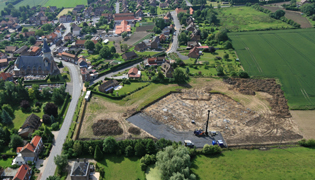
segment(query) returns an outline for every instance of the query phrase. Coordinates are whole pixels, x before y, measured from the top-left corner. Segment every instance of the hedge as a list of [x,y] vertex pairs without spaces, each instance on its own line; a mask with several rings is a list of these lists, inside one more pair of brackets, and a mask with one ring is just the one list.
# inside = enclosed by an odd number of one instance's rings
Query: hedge
[[64,114],[67,107],[68,102],[70,97],[71,96],[67,93],[66,99],[65,100],[61,108],[61,110],[59,114],[59,119],[61,119]]
[[6,72],[11,66],[12,65],[8,65],[4,70],[3,72]]
[[12,156],[17,156],[17,153],[11,152],[4,152],[6,153],[1,153],[1,155]]

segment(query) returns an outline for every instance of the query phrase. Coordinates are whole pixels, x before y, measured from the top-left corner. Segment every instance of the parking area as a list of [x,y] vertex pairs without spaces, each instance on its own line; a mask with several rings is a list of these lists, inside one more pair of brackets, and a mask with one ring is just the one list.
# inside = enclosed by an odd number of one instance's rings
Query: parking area
[[209,136],[198,137],[193,134],[193,131],[179,131],[175,130],[164,124],[147,115],[143,113],[139,113],[127,119],[126,120],[132,123],[150,134],[158,139],[164,138],[170,140],[178,142],[181,141],[183,144],[184,140],[191,140],[197,148],[201,148],[206,144],[207,144],[211,145],[213,140],[222,140],[225,146],[227,145],[220,132],[217,131],[217,135],[213,137]]

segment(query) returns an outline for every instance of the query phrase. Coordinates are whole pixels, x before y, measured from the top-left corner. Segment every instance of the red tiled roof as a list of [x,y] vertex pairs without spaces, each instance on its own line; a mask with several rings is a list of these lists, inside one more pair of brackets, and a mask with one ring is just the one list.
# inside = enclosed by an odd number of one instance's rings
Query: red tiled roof
[[82,75],[87,74],[88,74],[87,70],[85,69],[87,68],[81,68],[81,74],[84,74]]
[[31,144],[35,145],[33,146],[36,147],[37,147],[38,144],[41,139],[41,137],[37,135],[35,136],[34,136],[31,142]]
[[191,7],[189,8],[190,14],[191,16],[194,12],[194,11]]
[[24,164],[22,165],[21,165],[19,169],[18,170],[18,171],[14,177],[13,180],[24,180],[24,179],[26,175],[31,169],[28,165]]
[[124,16],[122,17],[115,17],[114,21],[115,19],[115,21],[118,20],[132,20],[135,18],[132,16]]
[[86,40],[76,40],[75,44],[78,45],[84,45],[84,44]]
[[0,59],[0,63],[7,63],[9,61],[6,59]]
[[64,56],[69,56],[67,57],[75,58],[75,55],[65,52],[60,53]]
[[208,46],[200,46],[196,48],[200,49],[205,49],[210,47]]
[[49,39],[53,39],[57,37],[57,34],[53,33],[50,34],[46,36],[48,40]]
[[17,153],[18,153],[24,148],[22,147],[17,147],[16,152]]
[[188,54],[192,53],[196,53],[194,54],[199,55],[199,51],[196,46],[188,52],[190,53]]
[[33,46],[29,48],[31,49],[30,50],[33,52],[36,52],[41,49],[37,46]]
[[23,151],[25,149],[27,149],[33,152],[35,151],[35,147],[33,146],[29,143],[27,144],[23,147]]
[[0,79],[5,80],[8,78],[12,77],[12,74],[8,73],[1,72],[0,75]]
[[120,34],[124,32],[130,32],[131,31],[130,26],[126,20],[123,20],[120,25],[117,25],[116,28],[115,32],[116,34]]
[[135,67],[131,68],[128,72],[128,76],[131,77],[140,77],[140,74],[138,74],[138,69]]

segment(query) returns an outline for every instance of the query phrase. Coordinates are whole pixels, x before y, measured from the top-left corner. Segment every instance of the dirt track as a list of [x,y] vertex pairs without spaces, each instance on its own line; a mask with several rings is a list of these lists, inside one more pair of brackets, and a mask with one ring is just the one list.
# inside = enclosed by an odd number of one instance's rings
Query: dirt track
[[297,23],[301,25],[301,28],[311,28],[312,26],[306,17],[303,17],[300,13],[302,12],[296,11],[292,11],[286,10],[282,8],[278,7],[278,4],[274,6],[263,6],[263,8],[265,8],[273,12],[275,12],[277,10],[281,9],[285,11],[285,17],[289,19],[291,19]]

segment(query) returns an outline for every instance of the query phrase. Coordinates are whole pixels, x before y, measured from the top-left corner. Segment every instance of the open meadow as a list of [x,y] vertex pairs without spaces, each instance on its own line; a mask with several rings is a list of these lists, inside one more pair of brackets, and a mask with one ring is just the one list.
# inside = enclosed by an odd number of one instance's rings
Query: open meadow
[[46,2],[47,3],[43,6],[57,6],[59,8],[63,7],[66,8],[75,7],[77,5],[87,5],[87,0],[74,0],[76,1],[72,0],[48,0],[48,2],[45,0]]
[[315,52],[313,48],[315,44],[315,29],[300,29],[298,30],[286,30],[258,32],[236,33],[230,33],[229,36],[231,39],[238,56],[244,68],[251,76],[262,77],[273,77],[279,79],[290,107],[290,109],[315,109],[315,86],[313,82],[313,78],[315,75],[315,59],[314,61]]
[[276,20],[270,17],[269,16],[269,15],[254,9],[254,8],[242,6],[243,7],[223,8],[219,10],[218,11],[218,18],[222,27],[227,29],[231,31],[245,31],[256,30],[271,29],[275,29],[292,28],[292,26],[279,20]]
[[280,179],[315,179],[315,164],[313,163],[315,159],[315,149],[302,148],[298,147],[296,148],[278,149],[274,149],[266,151],[254,150],[236,150],[223,152],[223,155],[207,157],[208,156],[200,155],[193,159],[191,169],[193,173],[197,175],[197,179],[203,180],[204,179]]
[[57,18],[58,18],[63,15],[66,15],[69,11],[72,12],[73,8],[66,8],[62,10],[57,16]]
[[24,0],[15,5],[15,9],[16,7],[17,9],[21,6],[25,6],[29,5],[31,7],[38,5],[43,6],[50,0]]

